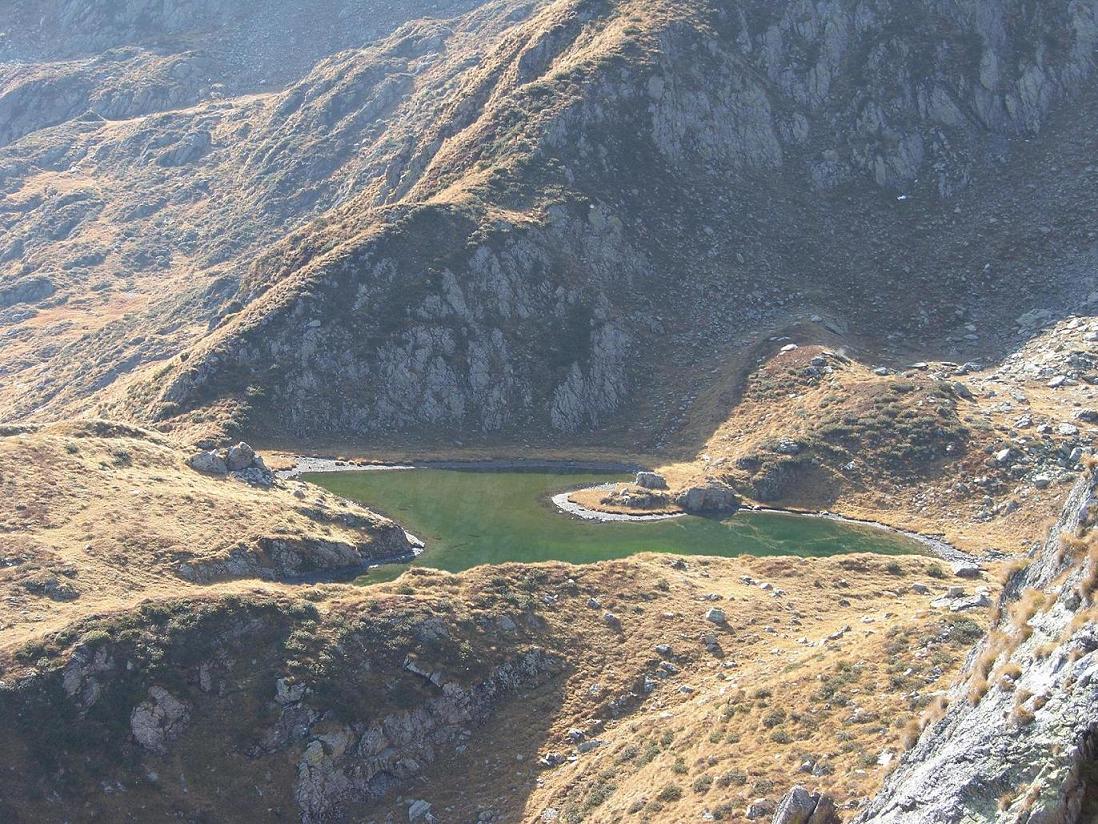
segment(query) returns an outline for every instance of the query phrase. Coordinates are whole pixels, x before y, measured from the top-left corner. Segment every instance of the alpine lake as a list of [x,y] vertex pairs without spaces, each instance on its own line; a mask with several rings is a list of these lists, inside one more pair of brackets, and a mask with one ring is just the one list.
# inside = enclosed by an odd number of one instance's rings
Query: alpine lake
[[[303,474],[302,479],[360,503],[396,521],[427,545],[412,564],[454,572],[485,564],[561,561],[579,564],[624,557],[644,552],[716,556],[762,555],[825,556],[848,553],[925,554],[926,548],[914,538],[877,527],[807,515],[741,510],[727,517],[684,516],[658,521],[604,522],[584,520],[561,511],[550,498],[563,491],[632,479],[630,475],[592,472],[498,471],[415,468]],[[406,564],[376,566],[355,581],[361,585],[389,581],[400,575]]]

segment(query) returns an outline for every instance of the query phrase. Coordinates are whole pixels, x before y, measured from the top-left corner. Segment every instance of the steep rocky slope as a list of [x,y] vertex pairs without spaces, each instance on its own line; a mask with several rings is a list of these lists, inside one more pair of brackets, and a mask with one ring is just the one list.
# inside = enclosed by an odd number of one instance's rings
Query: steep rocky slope
[[952,705],[940,720],[935,720],[859,822],[948,822],[994,820],[1025,822],[1086,822],[1098,815],[1098,671],[1094,600],[1098,575],[1098,552],[1092,531],[1095,501],[1095,476],[1089,475],[1077,483],[1046,543],[1006,584],[990,636],[974,651],[961,684],[953,691]]
[[[1059,291],[1084,293],[1073,258],[1093,243],[1086,220],[1097,175],[1051,159],[1086,156],[1093,136],[1066,116],[1065,100],[1085,109],[1096,34],[1093,3],[705,3],[492,2],[448,25],[416,24],[372,48],[333,57],[284,93],[238,97],[124,122],[76,121],[28,135],[0,152],[9,194],[6,280],[32,297],[13,307],[5,416],[53,416],[110,393],[106,409],[204,433],[228,424],[271,437],[396,437],[401,431],[513,437],[518,431],[582,433],[637,419],[646,443],[667,443],[675,412],[650,402],[733,357],[763,331],[815,316],[901,354],[974,321],[989,332],[949,344],[943,355],[995,354],[1002,325],[1029,308],[1060,307]],[[1037,208],[1047,210],[1047,233],[1030,221]],[[258,251],[303,225],[254,264]],[[121,262],[127,278],[105,278]]]

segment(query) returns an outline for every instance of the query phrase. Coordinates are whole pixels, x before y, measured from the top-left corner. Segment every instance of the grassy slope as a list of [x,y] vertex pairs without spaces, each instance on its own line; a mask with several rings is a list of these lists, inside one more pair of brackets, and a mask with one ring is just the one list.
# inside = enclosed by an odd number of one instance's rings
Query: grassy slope
[[[308,548],[314,542],[331,542],[368,549],[376,541],[391,540],[398,526],[313,487],[297,498],[286,485],[264,490],[238,481],[201,475],[186,466],[187,453],[161,437],[134,428],[101,421],[25,428],[9,427],[0,432],[0,593],[0,648],[6,649],[89,614],[128,609],[144,599],[171,597],[196,589],[176,573],[180,565],[217,562],[234,550],[267,563],[264,546],[273,539]],[[213,592],[238,592],[248,587],[278,588],[254,579],[244,582],[228,582],[210,587]]]
[[[568,822],[618,822],[630,808],[649,821],[697,819],[705,809],[735,821],[750,798],[778,798],[793,781],[809,782],[846,802],[875,791],[887,769],[876,763],[881,752],[899,752],[937,691],[947,686],[984,619],[937,614],[909,585],[920,580],[941,591],[927,558],[695,559],[684,569],[665,557],[642,557],[578,568],[559,564],[481,568],[456,576],[421,569],[370,591],[338,586],[308,587],[289,597],[266,594],[167,601],[77,625],[5,657],[6,705],[20,716],[0,714],[9,816],[34,822],[65,814],[79,821],[140,815],[150,823],[204,810],[222,820],[276,821],[294,817],[292,767],[310,737],[244,757],[274,721],[273,682],[282,675],[309,686],[308,704],[330,712],[310,735],[417,706],[436,690],[401,668],[407,655],[463,684],[476,682],[490,667],[532,644],[564,658],[561,675],[502,702],[461,753],[445,747],[413,792],[453,820],[474,820],[478,810],[493,808],[501,821],[535,821],[551,806]],[[130,713],[152,683],[164,686],[192,707],[185,732],[164,758],[141,752],[127,736]],[[70,657],[103,648],[114,662],[133,662],[110,678],[92,710],[81,714],[61,693],[42,704]],[[549,771],[536,764],[545,753],[576,754],[566,735],[575,727],[603,744]],[[384,820],[387,811],[404,816],[406,804],[390,794],[379,804],[346,807],[352,820]],[[45,761],[68,776],[54,796],[36,796]],[[728,627],[715,627],[702,617],[714,603],[728,614]],[[781,597],[740,579],[745,574],[785,591]],[[806,758],[822,765],[816,777],[795,772]],[[91,790],[103,781],[126,788],[110,795]],[[711,631],[721,648],[720,658],[701,643]],[[620,629],[605,623],[606,610],[620,618]],[[840,640],[823,640],[848,624],[850,628]],[[647,694],[640,684],[646,674],[655,684]],[[670,644],[671,655],[656,653],[656,644]]]

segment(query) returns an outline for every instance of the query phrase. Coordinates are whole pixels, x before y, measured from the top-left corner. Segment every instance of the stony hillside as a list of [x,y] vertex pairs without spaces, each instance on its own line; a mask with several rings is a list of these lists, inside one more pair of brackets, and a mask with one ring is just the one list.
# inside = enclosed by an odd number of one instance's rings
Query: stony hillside
[[0,649],[5,649],[94,613],[130,608],[147,598],[177,597],[200,588],[235,591],[269,582],[332,578],[359,573],[368,564],[409,557],[415,549],[402,527],[315,487],[278,481],[244,449],[233,454],[232,474],[206,475],[188,466],[189,453],[150,432],[93,420],[85,423],[0,428]]
[[1093,534],[1095,479],[1090,473],[1076,484],[1046,543],[1012,574],[1002,594],[991,631],[970,658],[964,678],[953,691],[953,704],[941,718],[930,718],[930,727],[858,822],[878,824],[975,820],[1025,822],[1088,822],[1098,817],[1098,711],[1098,682],[1094,652],[1097,648],[1095,594],[1098,587],[1098,545]]
[[1082,294],[1095,173],[1086,119],[1069,116],[1093,106],[1087,92],[1097,33],[1092,2],[853,3],[498,2],[445,24],[417,23],[368,48],[333,56],[282,92],[233,96],[124,121],[88,116],[28,134],[0,151],[7,191],[4,282],[7,319],[5,416],[47,418],[99,402],[110,412],[205,434],[233,427],[270,438],[397,438],[402,433],[507,438],[517,434],[626,429],[653,447],[672,440],[684,382],[699,382],[767,331],[814,318],[897,358],[921,349],[958,360],[1001,352],[1005,327],[1028,308],[1058,310]]
[[826,791],[845,809],[857,809],[910,739],[920,714],[948,684],[983,624],[982,610],[961,614],[931,606],[956,580],[935,580],[942,568],[926,558],[680,560],[646,557],[579,568],[561,564],[481,568],[456,576],[417,568],[392,584],[367,590],[323,584],[281,596],[269,593],[162,600],[77,623],[6,654],[0,674],[0,766],[6,778],[0,808],[5,821],[274,821],[563,822],[742,820],[749,806],[767,817],[795,781]]
[[[834,332],[824,337],[834,348],[811,343],[818,339],[814,330],[801,327],[767,341],[713,379],[684,420],[682,443],[686,458],[656,466],[669,488],[653,498],[656,508],[666,508],[683,490],[714,483],[730,487],[745,501],[763,505],[834,511],[923,533],[941,535],[952,544],[980,555],[992,549],[1009,554],[1027,551],[1043,541],[1050,521],[1060,512],[1067,492],[1082,474],[1098,433],[1098,322],[1085,304],[1078,313],[1034,330],[1016,322],[1017,336],[1027,342],[995,365],[938,361],[909,364],[894,369],[861,360],[868,354],[862,347],[845,346]],[[591,490],[572,497],[602,509],[606,491]],[[633,485],[623,485],[621,493],[637,493]]]
[[[858,822],[1076,822],[1096,814],[1094,443],[1098,425],[1098,0],[31,0],[0,6],[0,822],[339,821],[510,824],[776,820],[780,824]],[[419,543],[395,522],[306,484],[278,479],[242,438],[293,453],[628,456],[664,474],[661,508],[709,488],[725,502],[830,509],[946,537],[984,564],[956,569],[932,557],[678,559],[652,555],[594,565],[505,565],[453,575],[413,567],[395,582],[362,589],[343,583],[373,563],[410,557]],[[579,492],[618,505],[640,489]]]

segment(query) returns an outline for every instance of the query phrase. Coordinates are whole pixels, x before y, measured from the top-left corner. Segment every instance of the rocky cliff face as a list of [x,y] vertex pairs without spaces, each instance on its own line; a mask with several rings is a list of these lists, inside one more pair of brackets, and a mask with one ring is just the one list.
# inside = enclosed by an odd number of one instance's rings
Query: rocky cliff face
[[[660,386],[681,364],[716,358],[760,329],[823,313],[852,334],[920,341],[976,319],[1014,318],[1039,297],[1028,284],[1070,290],[1075,280],[1050,276],[1046,263],[1079,248],[1074,227],[1024,250],[1011,245],[1035,210],[1088,197],[1092,177],[1051,173],[1056,185],[1029,188],[1028,139],[1059,145],[1071,123],[1045,128],[1058,105],[1084,91],[1098,37],[1093,2],[896,3],[650,3],[558,1],[489,3],[448,26],[416,24],[371,49],[334,56],[281,94],[237,97],[123,123],[77,122],[22,138],[0,153],[12,197],[4,279],[49,278],[57,296],[8,310],[24,345],[5,369],[29,389],[7,400],[6,414],[50,416],[109,392],[109,409],[174,426],[219,417],[268,434],[350,436],[407,431],[501,433],[519,429],[583,433],[632,412],[639,394]],[[66,294],[83,293],[120,262],[146,303],[119,319],[48,346],[33,331]],[[128,374],[155,360],[164,366],[124,390]],[[71,185],[109,168],[119,184]],[[976,249],[966,239],[990,227],[993,236]],[[97,293],[123,309],[108,279]],[[960,214],[942,203],[964,191]],[[58,174],[66,188],[37,191]],[[45,368],[79,359],[81,370]]]
[[1078,481],[1045,545],[1011,578],[1000,602],[1000,618],[989,636],[974,652],[965,678],[951,697],[952,704],[942,719],[933,722],[858,822],[943,823],[998,820],[1046,824],[1090,821],[1098,810],[1098,764],[1098,666],[1094,603],[1097,558],[1089,532],[1093,523],[1096,481],[1092,475]]

